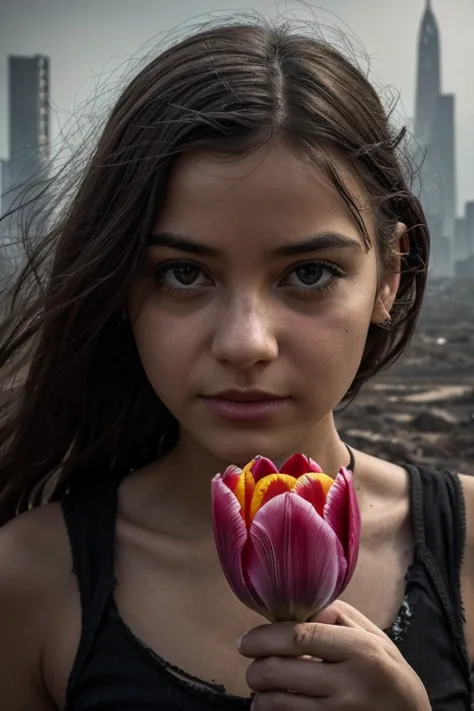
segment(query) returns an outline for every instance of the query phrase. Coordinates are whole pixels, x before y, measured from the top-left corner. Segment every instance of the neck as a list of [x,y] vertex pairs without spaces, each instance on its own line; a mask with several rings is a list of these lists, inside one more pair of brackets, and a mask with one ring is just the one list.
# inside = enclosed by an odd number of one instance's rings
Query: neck
[[[152,484],[160,480],[159,512],[155,514],[155,520],[162,520],[165,515],[169,534],[195,538],[208,536],[212,531],[212,524],[210,504],[210,485],[212,477],[216,474],[223,471],[228,464],[235,463],[242,467],[246,462],[235,462],[221,461],[205,450],[190,435],[183,433],[173,451],[162,460],[158,460],[149,471]],[[348,465],[350,457],[336,430],[332,414],[320,423],[301,440],[293,445],[291,450],[272,455],[266,454],[278,467],[294,453],[301,452],[315,460],[329,476],[335,477],[340,468]],[[174,531],[169,530],[174,527]]]

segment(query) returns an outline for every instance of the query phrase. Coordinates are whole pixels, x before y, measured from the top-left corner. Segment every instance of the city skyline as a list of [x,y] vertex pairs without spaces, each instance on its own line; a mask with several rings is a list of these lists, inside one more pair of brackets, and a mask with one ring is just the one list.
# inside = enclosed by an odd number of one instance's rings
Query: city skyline
[[[64,127],[77,107],[98,91],[108,98],[118,89],[119,67],[124,67],[131,58],[158,51],[161,39],[170,30],[184,22],[194,26],[209,18],[209,13],[222,11],[226,14],[255,7],[261,14],[275,16],[278,10],[291,9],[290,15],[308,19],[308,14],[300,2],[265,0],[200,0],[198,4],[185,0],[171,5],[163,0],[137,0],[132,7],[127,0],[85,0],[78,4],[71,0],[3,0],[0,30],[0,158],[7,158],[7,110],[6,106],[7,56],[11,54],[21,55],[46,54],[51,57],[51,84],[53,107],[51,127],[53,144],[58,140],[60,127]],[[401,91],[399,111],[406,119],[414,118],[415,74],[418,27],[426,0],[402,0],[389,13],[385,4],[375,0],[320,0],[319,4],[308,2],[310,19],[315,18],[355,36],[356,50],[358,38],[370,57],[373,75],[378,85],[392,87],[393,92]],[[456,118],[458,182],[457,215],[467,200],[474,199],[474,99],[469,68],[474,60],[474,46],[471,39],[474,26],[474,1],[459,0],[454,4],[448,0],[431,0],[439,24],[442,47],[442,83],[444,93],[456,95]],[[113,73],[111,83],[107,83],[109,71]]]
[[[466,233],[467,222],[461,223],[465,213],[470,211],[472,200],[463,201],[457,189],[459,168],[456,154],[463,137],[457,135],[457,95],[444,92],[443,71],[443,43],[432,0],[424,0],[423,14],[419,17],[416,50],[414,111],[412,120],[402,115],[411,124],[415,139],[412,145],[428,149],[428,159],[423,166],[422,177],[423,191],[422,198],[433,238],[435,271],[441,275],[450,276],[455,272],[454,261],[463,257],[465,243],[467,247],[466,257],[474,251],[474,234],[470,236],[471,227]],[[2,166],[2,193],[11,188],[15,174],[21,174],[25,163],[41,163],[49,150],[51,123],[47,108],[51,99],[49,58],[44,55],[37,54],[32,57],[8,56],[8,142],[7,157],[0,161]],[[9,209],[16,196],[14,192],[3,199],[2,213]],[[412,155],[421,151],[412,148]],[[39,156],[32,156],[37,148]]]

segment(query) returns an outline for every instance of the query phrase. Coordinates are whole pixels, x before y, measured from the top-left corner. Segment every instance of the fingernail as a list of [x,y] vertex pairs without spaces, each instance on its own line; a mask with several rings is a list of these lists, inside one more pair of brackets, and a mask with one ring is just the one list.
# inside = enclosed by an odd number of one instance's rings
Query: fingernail
[[246,635],[246,633],[244,633],[237,641],[237,649],[240,651],[243,641]]

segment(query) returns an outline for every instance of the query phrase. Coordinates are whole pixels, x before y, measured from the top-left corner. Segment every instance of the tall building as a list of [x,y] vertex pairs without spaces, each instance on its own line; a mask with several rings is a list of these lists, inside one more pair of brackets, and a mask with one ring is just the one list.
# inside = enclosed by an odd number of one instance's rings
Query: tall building
[[[25,187],[30,186],[29,199],[36,193],[31,187],[37,185],[40,191],[39,183],[47,178],[47,163],[50,153],[50,98],[49,75],[49,58],[42,55],[36,55],[32,57],[9,56],[8,75],[9,124],[9,159],[2,162],[2,191],[1,214],[5,215],[25,200]],[[19,210],[16,214],[4,222],[2,231],[15,234],[23,217],[23,211]]]
[[456,236],[455,243],[456,247],[455,254],[454,274],[457,279],[474,279],[474,201],[470,201],[465,204],[465,217],[456,219]]
[[436,105],[433,120],[433,141],[428,150],[431,152],[433,163],[439,176],[439,180],[441,203],[442,232],[446,239],[454,241],[456,212],[456,177],[455,154],[455,97],[451,94],[441,94]]
[[424,155],[421,171],[421,198],[432,236],[432,271],[438,276],[452,276],[455,253],[456,185],[455,146],[455,99],[453,95],[442,94],[441,77],[441,46],[438,26],[430,0],[426,0],[426,4],[419,32],[415,119],[416,160],[419,161]]
[[466,238],[465,236],[466,244],[466,258],[474,257],[474,201],[467,202],[465,207],[466,213],[465,221],[466,223]]
[[431,0],[427,1],[420,28],[418,42],[418,58],[415,115],[415,136],[429,144],[432,136],[432,120],[441,90],[440,65],[440,43],[438,27],[431,5]]
[[465,260],[467,258],[468,254],[467,225],[465,217],[456,218],[455,225],[455,243],[454,258],[456,262]]

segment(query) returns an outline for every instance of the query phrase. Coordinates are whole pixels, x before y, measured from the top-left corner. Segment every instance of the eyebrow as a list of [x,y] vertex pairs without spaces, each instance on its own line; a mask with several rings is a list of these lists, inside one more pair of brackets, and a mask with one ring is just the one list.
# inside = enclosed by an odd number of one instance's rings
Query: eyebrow
[[[336,232],[322,232],[310,237],[299,243],[284,245],[270,250],[271,255],[277,257],[291,256],[333,248],[342,249],[352,249],[361,252],[363,248],[361,243],[357,240]],[[188,253],[210,257],[223,257],[223,250],[197,242],[189,237],[168,232],[153,233],[148,242],[150,247],[159,246],[165,246]]]

